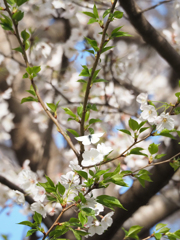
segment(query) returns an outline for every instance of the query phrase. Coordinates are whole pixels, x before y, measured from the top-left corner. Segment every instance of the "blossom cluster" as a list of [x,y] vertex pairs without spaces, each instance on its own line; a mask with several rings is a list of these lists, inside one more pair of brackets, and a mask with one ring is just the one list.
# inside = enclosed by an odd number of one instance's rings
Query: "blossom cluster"
[[164,129],[166,129],[170,130],[174,129],[174,120],[168,113],[162,112],[158,117],[158,114],[155,107],[152,105],[148,105],[147,102],[148,98],[148,94],[144,93],[142,93],[137,96],[137,102],[141,104],[140,108],[142,111],[140,118],[142,121],[146,120],[152,125],[156,124],[156,130],[160,132]]

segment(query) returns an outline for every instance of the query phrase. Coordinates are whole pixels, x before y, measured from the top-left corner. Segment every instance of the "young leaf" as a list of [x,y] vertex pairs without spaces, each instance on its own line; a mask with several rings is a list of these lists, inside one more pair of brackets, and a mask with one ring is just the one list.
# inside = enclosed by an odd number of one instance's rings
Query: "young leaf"
[[90,119],[89,122],[89,124],[92,124],[98,122],[102,122],[102,120],[98,119]]
[[103,18],[104,18],[109,14],[111,9],[107,9],[103,14]]
[[113,48],[115,46],[110,46],[108,47],[104,47],[101,52],[102,53],[103,53]]
[[31,236],[33,233],[37,231],[37,229],[32,229],[28,231],[26,235],[26,237]]
[[[96,40],[88,39],[90,38],[85,37],[85,38],[87,41],[95,51],[98,51],[99,49],[97,45],[97,44]],[[81,75],[80,74],[80,76],[81,76]]]
[[53,113],[57,112],[56,111],[56,105],[52,103],[46,103],[49,108],[50,108]]
[[123,17],[123,12],[117,11],[116,10],[113,14],[113,17],[120,19]]
[[89,20],[87,24],[91,24],[95,22],[97,22],[99,21],[94,18],[93,18],[89,19]]
[[94,82],[92,83],[105,82],[109,82],[107,80],[103,79],[96,79],[92,81]]
[[120,131],[131,136],[131,134],[129,130],[122,129],[118,129],[118,131]]
[[42,218],[41,214],[40,214],[36,212],[35,213],[33,217],[34,221],[39,224],[42,222]]
[[140,147],[136,147],[136,148],[131,149],[129,154],[142,155],[146,156],[147,158],[147,154],[142,153],[141,150],[145,150],[144,149]]
[[137,121],[131,118],[129,120],[129,127],[134,131],[138,129],[139,125]]
[[18,21],[22,20],[22,19],[24,16],[24,12],[23,12],[19,10],[20,11],[15,12],[12,16],[12,18],[18,22]]
[[30,96],[26,98],[24,98],[21,100],[21,104],[25,102],[29,102],[33,101],[38,102],[38,99],[36,98],[34,98]]
[[18,7],[19,6],[20,6],[26,2],[30,1],[28,0],[15,0],[15,1]]
[[95,14],[94,14],[91,12],[81,12],[88,16],[92,18],[96,18]]
[[59,181],[57,185],[56,185],[59,193],[63,196],[65,192],[66,189],[65,188]]
[[30,36],[30,34],[25,30],[24,29],[21,33],[21,37],[22,37],[24,42],[26,42],[26,40],[28,40]]
[[79,175],[87,180],[88,178],[88,174],[84,171],[76,171]]
[[68,131],[74,135],[75,137],[79,137],[79,135],[75,130],[71,129],[67,129],[67,131]]
[[69,108],[63,107],[62,108],[65,112],[67,114],[75,118],[76,118],[76,116]]
[[99,18],[99,17],[96,5],[94,4],[93,10],[95,17],[95,18]]
[[117,198],[107,195],[101,195],[96,198],[97,202],[98,202],[111,209],[114,210],[115,207],[124,208],[122,209],[126,210],[122,205]]
[[158,152],[158,148],[159,144],[157,144],[153,143],[149,145],[148,149],[151,155],[152,155]]

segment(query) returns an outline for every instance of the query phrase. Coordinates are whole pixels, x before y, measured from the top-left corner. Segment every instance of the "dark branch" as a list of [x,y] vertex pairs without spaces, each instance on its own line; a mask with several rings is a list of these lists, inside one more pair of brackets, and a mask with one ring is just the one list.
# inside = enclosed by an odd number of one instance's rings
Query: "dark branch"
[[121,5],[126,12],[128,16],[131,23],[139,33],[141,35],[145,42],[152,46],[159,53],[161,57],[165,59],[178,75],[179,77],[180,75],[180,56],[176,51],[160,33],[148,22],[141,12],[141,10],[135,2],[134,0],[119,0],[120,5]]

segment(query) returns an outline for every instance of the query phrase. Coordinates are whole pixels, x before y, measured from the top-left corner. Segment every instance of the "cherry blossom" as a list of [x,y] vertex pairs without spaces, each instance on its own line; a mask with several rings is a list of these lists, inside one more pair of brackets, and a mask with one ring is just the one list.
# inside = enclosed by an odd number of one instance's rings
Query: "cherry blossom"
[[99,154],[99,151],[93,148],[91,148],[90,151],[85,151],[82,156],[83,156],[82,166],[86,167],[87,166],[95,165],[101,162],[102,160],[103,162],[103,156],[100,152]]
[[16,199],[15,200],[17,204],[24,204],[25,202],[25,198],[23,193],[17,190],[15,190],[14,193],[15,193]]
[[160,114],[161,115],[157,117],[155,122],[156,126],[157,124],[156,129],[161,132],[165,127],[167,129],[170,130],[174,129],[174,119],[169,115],[167,114],[169,113],[164,113],[164,112]]
[[141,118],[144,120],[148,120],[148,122],[152,124],[156,120],[157,116],[157,112],[154,106],[150,105],[141,105],[141,110],[143,110],[141,114]]
[[44,205],[40,202],[36,202],[30,205],[32,206],[30,208],[34,213],[35,211],[43,216],[43,218],[45,218],[47,213],[46,212]]

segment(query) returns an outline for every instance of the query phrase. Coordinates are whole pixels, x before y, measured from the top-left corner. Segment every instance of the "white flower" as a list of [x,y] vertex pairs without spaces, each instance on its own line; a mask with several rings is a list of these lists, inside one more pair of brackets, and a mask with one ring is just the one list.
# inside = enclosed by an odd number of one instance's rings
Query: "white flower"
[[69,167],[74,171],[74,170],[77,171],[82,170],[82,167],[78,164],[78,160],[77,159],[73,159],[75,160],[70,161]]
[[105,215],[101,221],[101,224],[104,230],[105,230],[110,226],[111,226],[113,222],[112,218],[111,218],[114,213],[115,212],[109,212],[109,213]]
[[66,175],[62,175],[60,179],[61,184],[62,184],[66,187],[64,188],[68,188],[70,183],[72,188],[72,186],[75,186],[80,184],[80,180],[79,175],[77,175],[72,171],[68,172]]
[[167,112],[165,115],[164,111],[162,114],[161,112],[161,115],[156,118],[155,124],[157,125],[156,129],[161,132],[165,127],[166,129],[170,130],[174,129],[174,120]]
[[34,186],[37,182],[37,177],[35,173],[28,169],[23,169],[19,174],[19,182],[23,189],[27,190],[25,191],[29,190],[34,187]]
[[104,230],[102,226],[101,226],[99,221],[97,220],[95,220],[93,224],[93,225],[90,226],[88,231],[89,233],[88,237],[89,236],[93,236],[94,234],[98,234],[99,235],[103,234]]
[[99,151],[93,148],[91,148],[90,151],[85,151],[82,156],[83,156],[82,166],[86,167],[87,166],[95,165],[101,162],[102,160],[103,162],[103,156],[100,152],[99,154]]
[[100,153],[104,156],[108,154],[109,154],[109,151],[110,153],[113,149],[111,147],[107,147],[104,143],[99,144],[97,145],[97,149],[99,152]]
[[35,197],[33,197],[35,201],[39,201],[43,202],[46,196],[46,192],[44,188],[40,186],[36,186],[35,184],[35,187],[34,187],[32,192],[34,196]]
[[136,101],[142,105],[147,105],[148,95],[147,93],[141,93],[137,96]]
[[79,141],[82,141],[83,145],[90,145],[91,143],[95,144],[96,143],[100,140],[100,137],[102,137],[104,133],[97,133],[99,134],[95,134],[78,137],[74,137]]
[[98,203],[96,203],[94,207],[95,213],[95,215],[99,215],[99,213],[104,211],[104,206],[102,204]]
[[32,206],[30,207],[33,212],[35,212],[35,211],[43,216],[44,219],[46,216],[46,211],[44,205],[40,202],[36,202],[30,205]]
[[157,113],[155,107],[151,105],[142,105],[141,108],[143,111],[141,114],[141,116],[143,119],[144,120],[148,120],[148,122],[153,123],[157,117]]
[[25,198],[23,193],[17,190],[15,191],[14,191],[16,195],[15,194],[16,198],[16,203],[19,204],[24,204],[25,202]]

